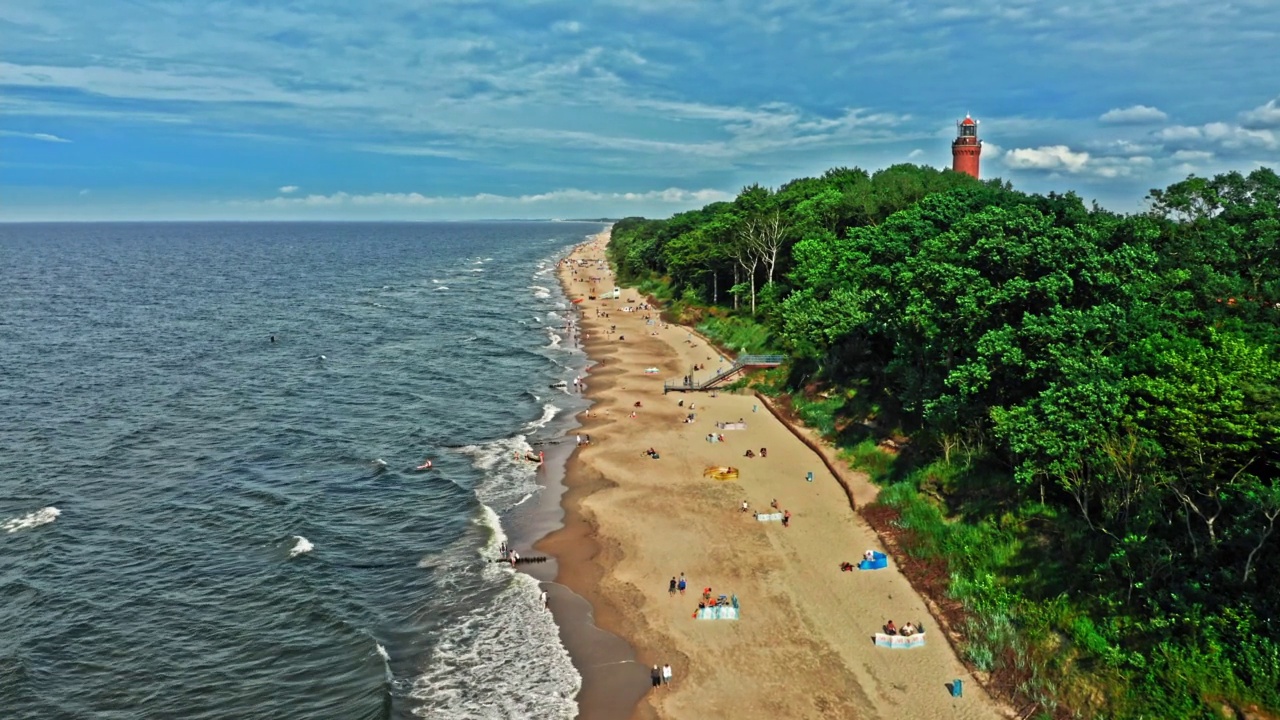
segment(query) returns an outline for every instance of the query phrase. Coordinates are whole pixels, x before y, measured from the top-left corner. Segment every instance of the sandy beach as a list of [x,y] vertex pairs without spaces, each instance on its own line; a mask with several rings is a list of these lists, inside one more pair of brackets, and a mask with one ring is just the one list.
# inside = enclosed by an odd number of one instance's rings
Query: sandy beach
[[[612,291],[615,281],[603,262],[606,233],[576,248],[558,274],[571,299],[577,297],[583,346],[596,364],[584,379],[593,408],[579,420],[591,442],[578,448],[566,468],[565,525],[536,546],[558,558],[556,581],[591,603],[595,624],[628,641],[638,661],[618,661],[608,673],[593,670],[583,638],[566,642],[584,676],[580,718],[597,718],[998,718],[1007,715],[971,677],[928,613],[925,603],[890,561],[888,570],[841,572],[841,562],[857,563],[867,549],[884,551],[875,534],[850,506],[850,493],[860,502],[876,492],[863,475],[841,471],[848,494],[818,455],[750,394],[663,393],[663,381],[679,381],[696,363],[706,368],[693,374],[705,379],[728,361],[688,328],[664,327],[657,311],[622,311],[646,300],[625,287],[619,299],[586,299]],[[923,624],[926,641],[922,647],[903,649],[876,647],[872,637],[888,621]],[[738,620],[693,619],[704,587],[714,596],[736,594],[741,608]],[[648,690],[651,665],[672,665],[672,685]],[[703,476],[704,467],[720,465],[739,468],[738,480],[720,481]],[[756,520],[754,512],[768,513],[772,501],[790,514],[790,525]],[[684,594],[668,592],[669,581],[683,573],[689,586]],[[953,699],[946,686],[955,679],[965,680],[963,697]],[[741,422],[746,429],[717,429],[716,422]],[[708,434],[724,435],[724,442],[708,442]]]

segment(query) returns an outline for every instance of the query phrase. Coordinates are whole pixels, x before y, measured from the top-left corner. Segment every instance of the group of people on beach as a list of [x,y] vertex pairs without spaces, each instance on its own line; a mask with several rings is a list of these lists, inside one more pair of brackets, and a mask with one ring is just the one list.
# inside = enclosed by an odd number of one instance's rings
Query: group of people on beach
[[[782,517],[781,521],[784,527],[789,527],[789,523],[791,516],[789,510],[781,509],[782,513]],[[771,501],[770,506],[773,512],[780,511],[780,506],[776,498]],[[741,504],[741,512],[746,513],[750,508],[748,500],[744,499]],[[759,513],[753,511],[753,517],[759,519]]]
[[651,680],[653,689],[664,685],[669,687],[672,682],[673,672],[670,664],[664,664],[661,668],[656,664],[652,666],[651,675]]
[[678,579],[673,576],[670,581],[669,586],[669,594],[673,595],[678,592],[683,595],[687,587],[687,583],[684,572],[681,572]]
[[889,635],[899,635],[905,637],[912,636],[920,632],[922,632],[918,626],[908,621],[899,629],[892,620],[888,620],[884,627],[885,633]]

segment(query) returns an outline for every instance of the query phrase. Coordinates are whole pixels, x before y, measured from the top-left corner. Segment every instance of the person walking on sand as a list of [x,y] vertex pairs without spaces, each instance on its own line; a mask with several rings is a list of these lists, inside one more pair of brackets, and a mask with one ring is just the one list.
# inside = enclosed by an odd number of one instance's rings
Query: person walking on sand
[[670,581],[669,586],[669,594],[674,595],[676,591],[677,587],[677,579],[673,576]]
[[679,592],[682,596],[684,594],[687,586],[687,582],[683,573],[681,573],[677,586]]
[[669,687],[671,685],[673,674],[672,668],[669,664],[665,664],[662,669],[662,678],[663,684]]
[[658,688],[662,682],[662,672],[656,663],[651,670],[651,680],[653,688]]
[[744,499],[741,505],[741,512],[745,513],[749,510],[749,506],[748,501]]

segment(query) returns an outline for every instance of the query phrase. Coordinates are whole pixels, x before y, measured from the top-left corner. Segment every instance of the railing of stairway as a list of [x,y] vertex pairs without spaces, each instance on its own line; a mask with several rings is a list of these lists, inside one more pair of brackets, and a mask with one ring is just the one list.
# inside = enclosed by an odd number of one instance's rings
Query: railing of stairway
[[693,391],[698,391],[710,388],[723,380],[746,369],[761,367],[776,367],[786,361],[786,355],[742,355],[737,358],[731,366],[702,381],[689,383],[664,381],[664,394],[674,391],[680,392]]

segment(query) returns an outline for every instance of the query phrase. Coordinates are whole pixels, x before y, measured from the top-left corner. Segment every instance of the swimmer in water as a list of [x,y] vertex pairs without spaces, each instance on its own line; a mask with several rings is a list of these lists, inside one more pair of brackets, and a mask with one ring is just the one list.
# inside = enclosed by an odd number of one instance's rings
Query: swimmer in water
[[432,468],[432,463],[428,458],[423,464],[417,467],[418,470],[428,470]]
[[276,337],[273,333],[271,336],[270,334],[270,342],[272,343],[276,343]]

